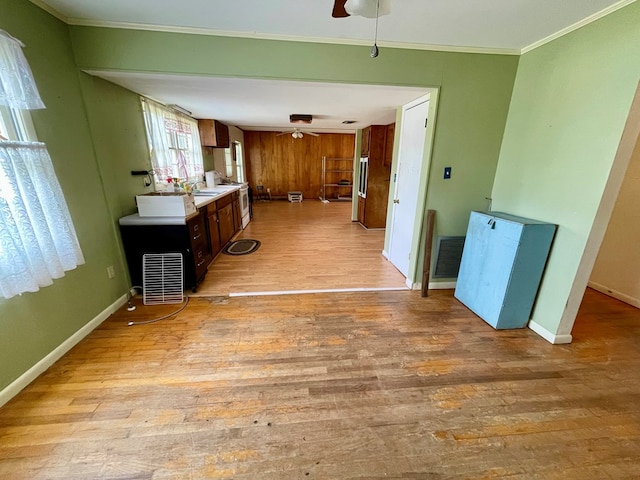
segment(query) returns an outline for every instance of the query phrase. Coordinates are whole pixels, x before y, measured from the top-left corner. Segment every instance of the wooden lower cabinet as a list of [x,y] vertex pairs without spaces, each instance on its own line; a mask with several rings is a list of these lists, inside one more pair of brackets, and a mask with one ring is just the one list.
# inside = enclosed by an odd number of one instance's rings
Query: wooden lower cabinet
[[233,216],[233,208],[232,204],[228,204],[218,211],[219,225],[220,241],[223,246],[227,244],[235,234],[235,230]]
[[365,200],[362,196],[358,196],[358,209],[357,218],[360,223],[364,224],[365,206]]
[[212,258],[218,254],[241,228],[241,222],[239,206],[239,196],[236,191],[233,193],[211,203],[202,208],[201,210],[206,209],[209,242]]
[[234,229],[234,233],[239,232],[242,228],[242,222],[240,205],[240,201],[239,192],[232,192],[232,205],[233,213]]
[[218,214],[216,204],[217,203],[213,202],[205,207],[207,214],[208,237],[212,258],[214,258],[221,251],[222,245],[220,241]]

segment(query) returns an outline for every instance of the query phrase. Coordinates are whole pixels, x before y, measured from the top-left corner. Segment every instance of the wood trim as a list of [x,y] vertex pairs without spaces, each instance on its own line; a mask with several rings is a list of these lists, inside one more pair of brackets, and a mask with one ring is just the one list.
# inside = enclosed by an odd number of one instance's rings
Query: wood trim
[[423,269],[422,280],[421,297],[427,297],[428,295],[431,261],[435,220],[436,210],[427,210],[426,221],[426,230],[424,252]]

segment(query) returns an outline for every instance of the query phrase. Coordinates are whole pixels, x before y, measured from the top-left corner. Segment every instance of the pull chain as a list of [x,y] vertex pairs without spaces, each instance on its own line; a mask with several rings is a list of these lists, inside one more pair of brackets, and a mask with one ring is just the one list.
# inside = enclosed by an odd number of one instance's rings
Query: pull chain
[[379,14],[379,10],[380,0],[377,0],[376,9],[376,18],[375,29],[374,44],[372,47],[370,54],[371,58],[376,58],[379,54],[379,50],[377,44],[378,26]]

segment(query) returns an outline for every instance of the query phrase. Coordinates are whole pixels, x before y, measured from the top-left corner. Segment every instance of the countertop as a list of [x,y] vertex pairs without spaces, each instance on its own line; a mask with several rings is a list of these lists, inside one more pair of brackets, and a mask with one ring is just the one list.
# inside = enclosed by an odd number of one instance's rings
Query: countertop
[[[119,225],[186,225],[187,220],[197,215],[197,213],[187,216],[148,216],[142,217],[137,213],[120,218]],[[195,206],[199,209],[240,189],[242,185],[219,185],[213,188],[209,188],[201,189],[199,193],[194,194],[194,200]]]

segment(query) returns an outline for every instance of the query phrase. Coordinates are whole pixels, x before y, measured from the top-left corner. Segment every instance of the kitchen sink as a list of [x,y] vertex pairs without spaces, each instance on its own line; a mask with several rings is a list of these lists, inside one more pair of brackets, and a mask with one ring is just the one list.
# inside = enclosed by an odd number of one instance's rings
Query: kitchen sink
[[224,193],[226,192],[214,190],[201,190],[197,192],[193,192],[191,193],[195,196],[214,196],[219,195]]

